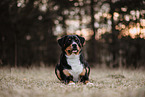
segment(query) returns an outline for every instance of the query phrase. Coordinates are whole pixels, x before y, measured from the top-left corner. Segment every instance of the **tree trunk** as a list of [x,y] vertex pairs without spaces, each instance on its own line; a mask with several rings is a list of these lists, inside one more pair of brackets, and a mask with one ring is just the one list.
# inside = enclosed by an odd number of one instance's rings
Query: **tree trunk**
[[18,51],[17,46],[17,34],[18,33],[14,32],[14,37],[15,41],[14,45],[15,44],[14,48],[15,47],[14,51],[15,49],[15,62],[14,60],[15,64],[14,62],[15,68],[17,68],[17,56],[18,52],[17,54]]
[[95,38],[96,34],[96,30],[94,25],[95,21],[94,14],[94,0],[91,0],[90,6],[91,8],[90,7],[91,13],[91,26],[94,33],[93,34],[89,44],[90,45],[89,48],[90,46],[90,50],[89,53],[90,51],[89,58],[90,56],[89,60],[92,62],[90,63],[96,63],[97,61],[96,53],[94,52],[98,52],[96,50],[96,39]]
[[110,67],[116,67],[117,66],[116,59],[116,55],[117,51],[116,50],[116,45],[115,47],[117,39],[115,38],[117,38],[116,35],[115,25],[114,18],[114,11],[115,11],[113,3],[112,4],[111,0],[110,1],[110,13],[112,17],[111,16],[112,26],[112,36],[111,49],[112,57],[113,55],[112,66]]

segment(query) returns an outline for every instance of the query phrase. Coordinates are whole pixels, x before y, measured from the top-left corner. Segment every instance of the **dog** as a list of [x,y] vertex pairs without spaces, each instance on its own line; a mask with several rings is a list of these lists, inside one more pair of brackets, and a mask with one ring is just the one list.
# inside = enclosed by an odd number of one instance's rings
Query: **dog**
[[60,58],[60,63],[56,65],[55,69],[55,73],[58,79],[64,83],[67,84],[72,85],[70,84],[75,84],[77,82],[81,82],[85,84],[90,84],[89,79],[90,69],[89,65],[84,59],[82,53],[82,47],[83,47],[85,42],[85,38],[82,37],[77,35],[67,35],[63,37],[58,40],[58,44],[60,45],[62,52]]

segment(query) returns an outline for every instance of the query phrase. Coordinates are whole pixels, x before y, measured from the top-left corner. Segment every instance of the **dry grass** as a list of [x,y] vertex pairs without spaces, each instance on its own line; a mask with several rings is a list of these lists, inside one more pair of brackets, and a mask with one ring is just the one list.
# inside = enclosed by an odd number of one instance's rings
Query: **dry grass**
[[62,84],[56,77],[54,73],[54,68],[39,68],[27,69],[19,68],[15,69],[15,68],[10,69],[6,68],[2,68],[1,70],[0,68],[0,97],[145,97],[145,72],[141,70],[126,70],[120,69],[120,70],[100,69],[101,68],[97,69],[98,68],[91,69],[91,73],[90,78],[91,82],[95,85],[85,85],[77,83],[76,85],[70,86]]

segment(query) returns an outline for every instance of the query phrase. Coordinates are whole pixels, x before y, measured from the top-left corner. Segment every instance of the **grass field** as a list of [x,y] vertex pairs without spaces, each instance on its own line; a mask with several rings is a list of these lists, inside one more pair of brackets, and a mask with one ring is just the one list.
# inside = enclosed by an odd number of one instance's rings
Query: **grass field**
[[93,68],[91,70],[90,81],[94,84],[92,85],[85,85],[77,83],[76,85],[72,85],[72,86],[62,84],[56,77],[54,73],[54,68],[34,68],[30,69],[16,68],[18,69],[12,68],[11,69],[5,68],[1,68],[0,71],[0,97],[145,97],[145,71],[141,70],[131,70],[117,69],[113,70],[109,69]]

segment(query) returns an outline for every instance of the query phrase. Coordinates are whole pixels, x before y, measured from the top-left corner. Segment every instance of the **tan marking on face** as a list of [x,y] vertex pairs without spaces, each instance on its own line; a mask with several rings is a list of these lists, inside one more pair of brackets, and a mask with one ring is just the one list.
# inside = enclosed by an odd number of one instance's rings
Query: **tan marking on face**
[[77,48],[78,52],[77,51],[76,55],[80,55],[79,54],[81,50],[81,49],[77,44]]
[[71,45],[69,46],[65,49],[65,51],[68,56],[71,55],[68,51],[69,49],[71,51],[72,50],[72,46]]

